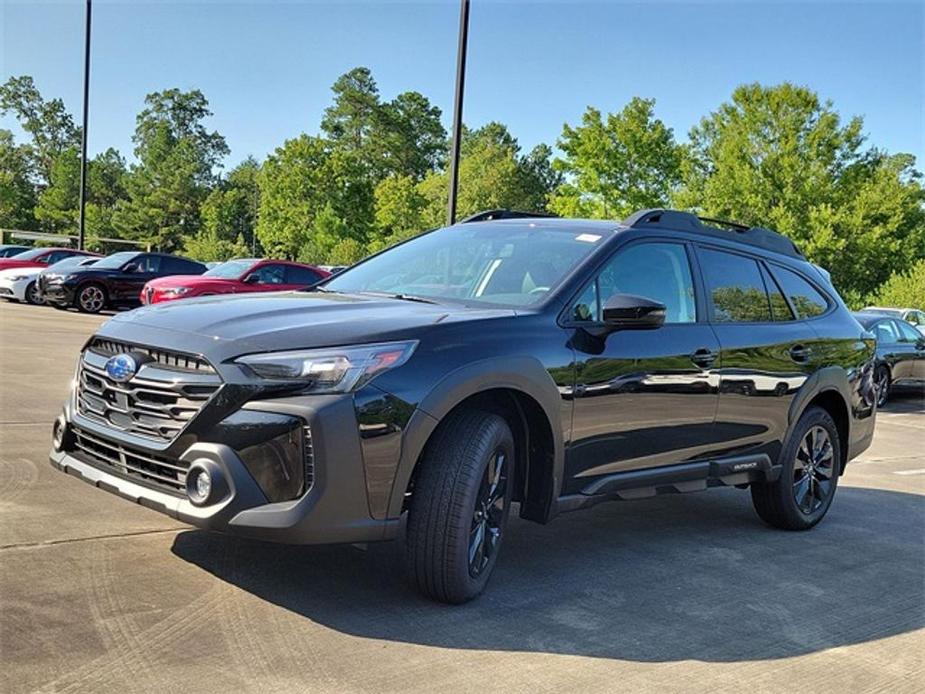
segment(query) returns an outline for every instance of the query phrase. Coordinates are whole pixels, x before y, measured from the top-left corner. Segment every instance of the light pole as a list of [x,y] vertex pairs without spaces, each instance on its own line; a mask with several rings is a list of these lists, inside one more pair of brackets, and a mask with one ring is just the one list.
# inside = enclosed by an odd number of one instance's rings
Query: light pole
[[456,82],[451,153],[449,176],[450,180],[448,204],[448,225],[454,224],[456,219],[458,179],[458,172],[460,152],[463,103],[469,15],[469,0],[461,0],[458,41]]
[[90,56],[91,22],[92,0],[86,0],[85,23],[84,69],[82,126],[81,143],[81,168],[79,192],[79,222],[78,249],[84,249],[85,243],[85,212],[87,192],[87,149],[88,127],[88,106],[89,84]]

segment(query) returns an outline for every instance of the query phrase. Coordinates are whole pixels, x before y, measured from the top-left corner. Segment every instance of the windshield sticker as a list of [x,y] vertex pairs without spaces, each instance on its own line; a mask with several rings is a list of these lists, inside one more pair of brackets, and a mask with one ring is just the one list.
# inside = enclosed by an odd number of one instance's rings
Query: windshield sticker
[[594,234],[583,233],[577,236],[575,240],[590,243],[594,243],[600,240],[601,236]]

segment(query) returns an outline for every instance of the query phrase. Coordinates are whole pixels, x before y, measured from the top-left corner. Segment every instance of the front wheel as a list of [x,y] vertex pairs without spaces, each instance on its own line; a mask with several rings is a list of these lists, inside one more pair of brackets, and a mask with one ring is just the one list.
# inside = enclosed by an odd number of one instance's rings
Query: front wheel
[[880,365],[875,372],[875,382],[874,387],[877,400],[877,407],[882,408],[888,402],[891,386],[891,377],[889,368],[884,365]]
[[39,290],[36,282],[32,281],[27,286],[24,293],[25,298],[27,303],[33,305],[41,305],[45,303],[44,298]]
[[88,284],[78,289],[75,301],[78,310],[85,313],[97,313],[105,307],[107,299],[105,292],[102,287],[96,284]]
[[806,530],[820,522],[831,506],[838,482],[842,446],[834,420],[820,407],[810,407],[799,419],[781,454],[782,466],[780,477],[773,483],[757,483],[750,485],[754,508],[763,521],[775,527],[790,530]]
[[414,483],[407,524],[407,566],[411,580],[422,593],[435,600],[457,604],[470,600],[483,591],[495,565],[508,518],[514,483],[514,440],[507,423],[499,415],[473,410],[454,414],[444,422],[427,446]]

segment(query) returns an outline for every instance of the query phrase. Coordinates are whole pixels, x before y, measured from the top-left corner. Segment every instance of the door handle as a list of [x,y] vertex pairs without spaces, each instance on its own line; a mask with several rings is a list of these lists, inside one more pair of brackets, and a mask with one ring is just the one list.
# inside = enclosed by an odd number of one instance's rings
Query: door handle
[[698,366],[706,368],[712,365],[718,356],[716,352],[707,348],[699,348],[690,357],[691,361]]
[[812,352],[811,349],[801,344],[798,344],[791,347],[789,351],[791,358],[794,362],[803,363],[807,362]]

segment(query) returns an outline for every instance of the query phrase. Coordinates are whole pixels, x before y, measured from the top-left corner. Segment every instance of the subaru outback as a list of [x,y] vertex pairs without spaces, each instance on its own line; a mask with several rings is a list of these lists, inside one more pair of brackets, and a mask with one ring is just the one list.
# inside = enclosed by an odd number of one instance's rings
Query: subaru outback
[[71,394],[53,428],[52,465],[103,489],[202,528],[283,543],[363,543],[404,537],[409,578],[424,594],[442,602],[461,603],[481,593],[496,564],[512,506],[525,519],[541,523],[600,502],[731,486],[749,490],[758,516],[769,525],[788,530],[809,530],[827,514],[847,462],[869,447],[877,408],[870,372],[876,343],[852,317],[823,271],[808,262],[790,240],[770,230],[723,223],[669,210],[645,210],[621,222],[570,220],[494,212],[427,233],[379,253],[308,290],[232,297],[210,297],[145,307],[114,317],[89,339],[79,356]]

